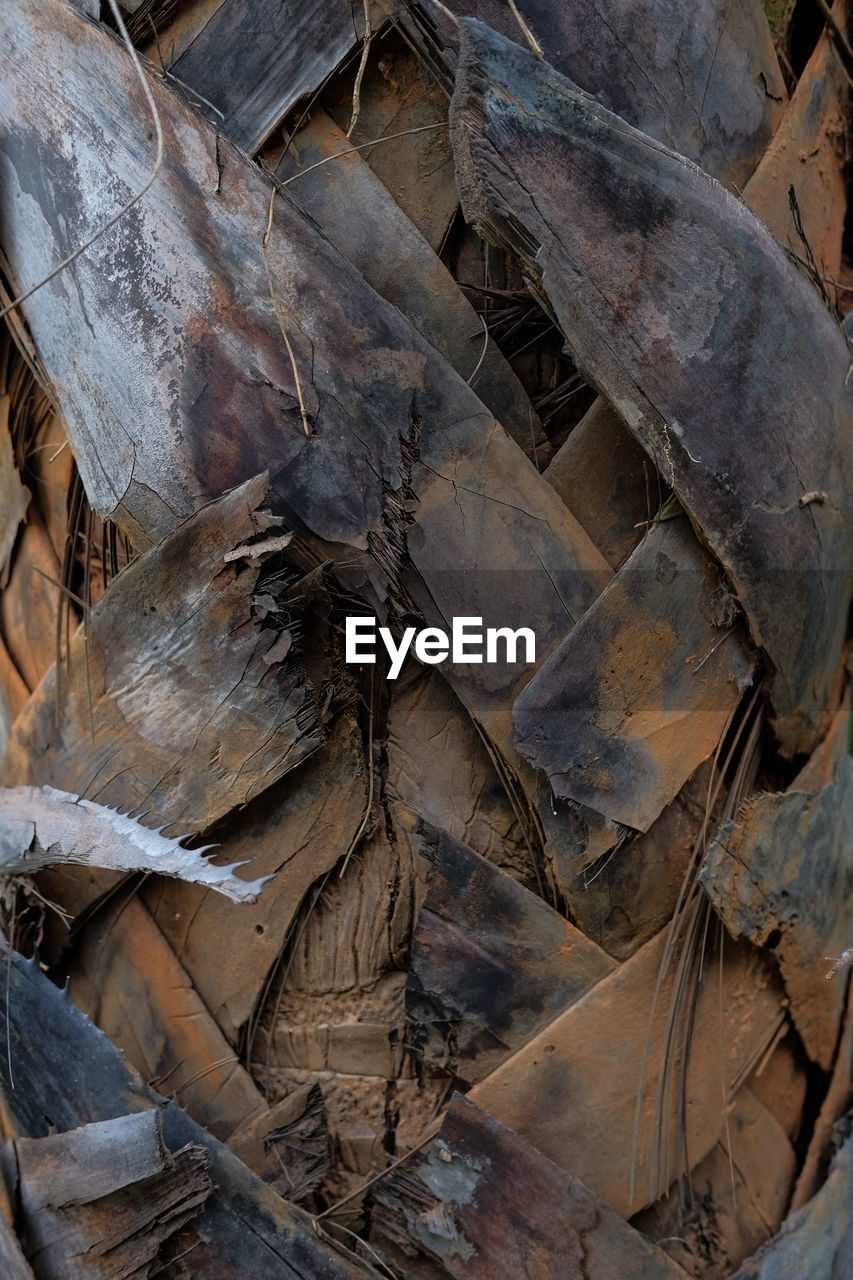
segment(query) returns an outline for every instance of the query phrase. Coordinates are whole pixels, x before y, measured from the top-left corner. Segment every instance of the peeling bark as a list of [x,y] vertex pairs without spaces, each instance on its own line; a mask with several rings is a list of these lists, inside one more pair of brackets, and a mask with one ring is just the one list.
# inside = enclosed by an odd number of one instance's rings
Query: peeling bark
[[90,789],[99,803],[128,810],[184,833],[202,831],[234,807],[245,803],[315,750],[322,740],[315,697],[293,653],[271,667],[264,660],[278,636],[255,616],[252,594],[261,566],[224,563],[225,553],[262,530],[268,497],[267,479],[262,475],[205,508],[116,577],[70,643],[68,686],[60,689],[56,667],[52,668],[16,723],[3,756],[3,780],[7,785],[48,784],[78,794]]

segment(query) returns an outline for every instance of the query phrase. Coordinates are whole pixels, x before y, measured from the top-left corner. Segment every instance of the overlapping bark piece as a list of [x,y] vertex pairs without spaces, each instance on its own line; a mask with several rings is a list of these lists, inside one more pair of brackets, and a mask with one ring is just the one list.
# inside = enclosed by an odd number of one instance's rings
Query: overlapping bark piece
[[478,1106],[456,1094],[430,1152],[380,1184],[375,1193],[374,1225],[381,1238],[388,1235],[397,1245],[415,1242],[441,1263],[447,1274],[462,1280],[490,1280],[499,1275],[528,1280],[559,1280],[576,1275],[591,1280],[676,1280],[686,1275],[680,1267],[626,1223],[581,1182],[564,1171]]
[[853,1193],[853,1137],[849,1136],[850,1120],[849,1115],[840,1127],[841,1145],[832,1162],[827,1179],[813,1199],[785,1220],[779,1234],[766,1244],[734,1274],[731,1280],[791,1280],[798,1276],[819,1276],[828,1280],[845,1280],[850,1268],[850,1259],[853,1254],[853,1227],[849,1211]]
[[514,703],[515,743],[533,765],[545,771],[555,794],[591,807],[612,821],[645,831],[700,763],[715,750],[727,721],[751,675],[753,664],[736,628],[732,602],[713,562],[701,547],[687,521],[681,518],[656,524],[567,639],[544,663]]
[[416,815],[458,839],[532,888],[538,882],[514,807],[475,723],[437,670],[418,670],[412,663],[395,684],[388,714],[387,749],[387,788]]
[[[242,1280],[256,1274],[275,1280],[360,1280],[378,1275],[369,1265],[356,1263],[317,1237],[308,1214],[285,1202],[258,1179],[215,1138],[190,1119],[174,1102],[168,1105],[130,1069],[114,1046],[41,971],[36,961],[26,961],[4,949],[3,964],[9,963],[7,983],[0,984],[0,1017],[9,1020],[10,1054],[0,1055],[0,1081],[7,1131],[20,1137],[41,1138],[53,1130],[61,1133],[88,1123],[157,1107],[161,1109],[164,1144],[174,1154],[189,1143],[206,1148],[210,1155],[210,1174],[214,1188],[193,1228],[199,1235],[191,1256],[195,1275],[215,1275],[218,1280]],[[27,1081],[26,1089],[10,1087],[10,1063],[14,1079]]]
[[[590,379],[603,390],[670,483],[733,583],[755,639],[773,662],[776,731],[787,753],[809,749],[838,659],[850,593],[851,537],[851,390],[845,383],[849,362],[847,344],[815,290],[749,210],[692,164],[634,130],[535,57],[476,22],[466,19],[450,122],[465,216],[490,238],[514,247],[546,294],[574,354]],[[544,169],[554,177],[544,187],[538,179]]]
[[276,174],[287,181],[294,200],[308,212],[329,239],[382,297],[397,308],[466,381],[471,378],[479,397],[525,453],[545,443],[541,426],[517,377],[492,339],[484,346],[483,327],[479,317],[443,263],[351,142],[324,111],[314,108],[308,125],[302,128],[277,165]]
[[[536,630],[540,653],[554,645],[592,601],[610,574],[607,565],[572,516],[462,380],[393,307],[382,301],[283,194],[276,201],[266,252],[275,298],[294,353],[291,363],[273,304],[262,252],[272,191],[269,182],[168,87],[149,81],[170,141],[162,172],[146,198],[74,264],[26,303],[27,316],[63,408],[88,496],[98,512],[109,512],[142,537],[173,528],[177,518],[262,467],[277,470],[274,505],[297,531],[335,547],[352,583],[373,575],[379,596],[399,597],[399,579],[412,563],[424,585],[417,603],[442,617],[483,615],[486,627],[519,617]],[[115,118],[148,120],[148,109],[127,55],[106,32],[94,29],[57,0],[51,0],[50,23],[32,24],[24,0],[16,0],[3,10],[2,111],[22,123],[0,137],[9,248],[21,286],[31,285],[70,235],[85,235],[114,205],[114,187],[140,187],[149,173],[146,125],[116,133]],[[528,671],[520,663],[457,670],[455,680],[483,720],[503,706]],[[46,109],[32,112],[33,77],[52,91]],[[75,160],[62,159],[68,113],[75,117]],[[46,205],[40,214],[26,194],[35,174]],[[115,272],[132,274],[140,288],[116,290]],[[305,403],[309,435],[298,410],[295,367]],[[26,205],[31,220],[19,238],[16,212]],[[50,209],[55,198],[64,208],[61,235]]]
[[163,1143],[160,1114],[147,1111],[89,1124],[68,1132],[32,1139],[20,1138],[6,1144],[1,1155],[6,1179],[13,1186],[20,1217],[20,1231],[38,1280],[108,1280],[119,1275],[130,1280],[145,1280],[164,1266],[163,1246],[200,1212],[213,1187],[208,1173],[209,1155],[203,1147],[190,1145],[171,1155]]
[[794,1148],[772,1113],[744,1086],[732,1101],[726,1124],[715,1147],[690,1174],[688,1187],[681,1187],[633,1219],[633,1224],[652,1240],[662,1240],[665,1251],[691,1275],[707,1280],[725,1280],[738,1265],[777,1232],[785,1214],[796,1167]]
[[330,1163],[329,1136],[322,1090],[315,1084],[297,1089],[262,1115],[231,1135],[227,1143],[230,1150],[285,1199],[293,1203],[300,1203],[314,1191],[328,1171]]
[[791,1004],[791,1014],[809,1056],[827,1071],[832,1067],[845,1000],[844,982],[827,980],[828,957],[840,956],[853,938],[853,761],[848,758],[837,767],[834,780],[818,791],[759,795],[746,802],[735,821],[724,824],[708,853],[699,878],[730,932],[770,949],[776,954]]
[[[435,251],[439,252],[458,209],[459,201],[454,178],[453,155],[447,131],[448,92],[400,33],[385,29],[373,44],[359,91],[359,114],[350,137],[371,169],[388,190],[398,205]],[[340,129],[350,130],[353,117],[353,78],[340,77],[323,96],[323,104]],[[401,7],[396,0],[380,0],[396,27]]]
[[[356,1],[335,6],[316,0],[306,5],[296,0],[277,0],[260,11],[248,0],[224,0],[182,50],[171,69],[184,84],[197,91],[221,113],[222,127],[227,136],[246,153],[254,154],[294,105],[318,87],[358,42],[364,31],[364,6]],[[374,9],[373,26],[381,12]]]
[[78,864],[110,870],[154,872],[207,886],[237,901],[255,902],[264,880],[246,881],[233,876],[234,866],[219,866],[203,857],[208,850],[185,850],[177,840],[169,840],[128,817],[80,797],[48,787],[0,788],[0,876],[25,875],[58,863]]
[[260,1093],[208,1012],[187,975],[142,903],[126,896],[105,909],[85,929],[78,941],[70,978],[71,997],[126,1055],[141,1074],[167,1096],[174,1093],[197,1121],[223,1141],[237,1129],[262,1115],[266,1109]]
[[47,783],[78,794],[91,787],[98,804],[123,807],[177,827],[178,834],[202,830],[236,806],[245,803],[313,751],[323,739],[315,699],[292,652],[281,663],[264,661],[278,638],[275,629],[264,630],[253,609],[252,591],[259,574],[259,561],[225,563],[225,555],[263,530],[268,496],[267,479],[261,475],[201,511],[117,577],[89,615],[87,629],[76,634],[70,646],[70,679],[59,700],[56,669],[51,669],[17,721],[4,755],[3,772],[6,785]]
[[26,524],[11,565],[8,582],[0,597],[0,619],[9,650],[16,667],[31,692],[56,660],[56,619],[58,607],[58,588],[53,584],[60,576],[60,566],[44,523],[37,509],[31,504]]
[[[850,94],[848,73],[826,28],[800,77],[785,113],[752,177],[742,191],[746,202],[782,243],[803,258],[805,250],[795,228],[788,191],[793,185],[806,239],[818,269],[828,275],[830,282],[839,280],[847,196],[843,173],[843,162]],[[836,0],[832,14],[843,31],[846,21],[846,0]]]
[[[665,942],[663,932],[600,982],[471,1091],[469,1097],[534,1144],[545,1155],[568,1170],[624,1217],[660,1197],[680,1170],[683,1151],[673,1124],[661,1131],[654,1104],[664,1060],[672,1071],[688,1050],[667,1045],[666,1025],[677,960],[669,965],[654,1006],[653,999]],[[701,1160],[716,1143],[724,1118],[723,1087],[728,1092],[770,1043],[780,1024],[779,999],[764,964],[756,952],[728,943],[721,978],[715,961],[713,977],[698,986],[692,1017],[691,1047],[686,1064],[686,1099],[683,1106],[673,1090],[671,1073],[663,1102],[664,1115],[680,1113],[686,1126],[684,1142],[692,1164]],[[635,1151],[633,1137],[641,1085],[640,1119]]]
[[[557,800],[544,808],[543,820],[546,832],[545,853],[555,883],[575,924],[592,940],[617,960],[625,960],[669,922],[683,887],[697,839],[705,820],[712,772],[711,761],[704,762],[646,832],[630,837],[621,829],[609,832],[610,849],[596,855],[596,840],[604,844],[607,829],[589,834],[577,830],[578,818],[592,813]],[[565,836],[575,831],[574,840]]]
[[609,956],[541,899],[450,835],[420,822],[413,835],[417,849],[433,863],[427,895],[415,925],[406,995],[407,1017],[413,1047],[430,1063],[443,1067],[470,1084],[480,1080],[616,966]]
[[[518,8],[543,51],[547,63],[634,126],[691,159],[717,178],[742,186],[755,167],[779,123],[787,95],[761,0],[745,0],[734,9],[723,0],[675,8],[666,0],[640,0],[628,7],[618,0],[572,0],[571,5],[548,0],[524,0]],[[526,36],[506,0],[462,0],[450,6],[455,14],[474,17],[515,43],[526,46]],[[455,45],[459,36],[446,16],[430,13],[444,42]]]
[[661,498],[657,474],[651,461],[628,431],[615,411],[603,398],[598,398],[558,450],[544,474],[614,569],[618,569],[641,539],[644,529],[643,520],[649,523],[659,507]]
[[[343,716],[330,731],[327,743],[293,774],[271,787],[213,833],[218,845],[216,861],[252,859],[252,874],[269,877],[256,903],[235,908],[219,895],[194,885],[151,879],[142,890],[146,904],[201,997],[229,1041],[234,1044],[255,1007],[310,886],[342,859],[353,840],[364,813],[368,787],[360,739],[351,720]],[[223,951],[220,940],[227,935],[230,945]]]

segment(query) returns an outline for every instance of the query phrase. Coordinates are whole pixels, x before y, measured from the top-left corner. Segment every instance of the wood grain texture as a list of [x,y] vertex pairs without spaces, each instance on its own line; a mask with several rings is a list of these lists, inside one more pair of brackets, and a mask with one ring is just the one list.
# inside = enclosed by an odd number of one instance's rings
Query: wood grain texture
[[254,155],[292,107],[322,83],[360,39],[364,29],[364,9],[358,0],[330,5],[321,0],[274,0],[260,9],[249,0],[224,0],[176,58],[172,72],[221,112],[223,132],[243,151]]
[[[751,212],[693,165],[631,128],[536,58],[478,23],[466,19],[450,122],[465,215],[489,238],[515,247],[550,301],[565,336],[588,377],[603,390],[681,499],[703,540],[721,561],[745,610],[753,637],[774,664],[775,728],[786,753],[809,750],[839,656],[851,584],[851,388],[845,384],[849,358],[845,340],[817,293]],[[538,179],[543,169],[555,176],[544,188]]]
[[172,1156],[164,1146],[159,1112],[147,1111],[89,1124],[65,1133],[32,1139],[20,1138],[6,1145],[2,1154],[3,1164],[14,1183],[20,1218],[19,1228],[38,1280],[110,1280],[119,1275],[130,1280],[145,1280],[163,1262],[162,1247],[200,1213],[213,1187],[208,1173],[209,1155],[203,1147],[190,1145]]
[[[119,575],[88,616],[88,629],[75,634],[70,645],[70,677],[58,691],[56,667],[51,669],[17,721],[4,753],[3,774],[6,785],[48,784],[80,794],[91,788],[98,803],[148,814],[148,823],[169,824],[177,836],[204,829],[237,805],[245,803],[313,751],[322,739],[315,697],[292,651],[280,664],[264,662],[278,635],[256,615],[252,593],[260,571],[260,561],[225,563],[226,554],[263,530],[269,497],[266,477],[259,477],[203,510]],[[191,578],[183,574],[187,564],[194,566]]]
[[493,1280],[498,1276],[512,1276],[524,1280],[565,1280],[569,1276],[592,1280],[683,1280],[685,1272],[663,1252],[622,1220],[590,1190],[485,1111],[457,1094],[427,1155],[390,1178],[377,1191],[376,1223],[381,1236],[414,1240],[440,1262],[447,1274],[459,1280]]

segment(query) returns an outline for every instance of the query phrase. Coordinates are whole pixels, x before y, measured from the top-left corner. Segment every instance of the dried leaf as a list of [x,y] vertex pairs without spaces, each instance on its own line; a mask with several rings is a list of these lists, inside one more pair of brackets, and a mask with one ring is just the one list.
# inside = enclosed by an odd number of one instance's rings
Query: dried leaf
[[218,867],[203,855],[216,846],[210,845],[194,850],[185,849],[177,839],[171,839],[145,827],[134,818],[75,795],[47,786],[39,787],[0,788],[0,876],[27,875],[46,866],[68,863],[110,870],[152,872],[207,886],[238,902],[255,902],[268,876],[254,881],[241,880],[232,874],[243,862]]

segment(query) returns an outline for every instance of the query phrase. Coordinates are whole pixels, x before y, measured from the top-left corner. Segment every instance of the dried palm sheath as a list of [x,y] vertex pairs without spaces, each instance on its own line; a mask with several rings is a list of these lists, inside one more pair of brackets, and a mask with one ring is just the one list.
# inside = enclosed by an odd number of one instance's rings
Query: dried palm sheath
[[[319,1240],[307,1215],[283,1201],[250,1173],[243,1164],[175,1104],[168,1104],[127,1067],[117,1050],[41,972],[37,963],[12,956],[1,1007],[9,1021],[11,1049],[0,1064],[7,1124],[21,1137],[40,1138],[53,1129],[62,1133],[86,1124],[160,1107],[163,1142],[172,1153],[192,1142],[210,1154],[210,1174],[215,1187],[194,1227],[199,1236],[194,1244],[192,1264],[198,1274],[230,1279],[255,1274],[291,1280],[352,1280],[377,1273],[340,1255]],[[28,1086],[11,1088],[10,1071]]]
[[[11,959],[2,1007],[10,1030],[0,1069],[6,1124],[7,1209],[30,1262],[0,1230],[11,1276],[53,1276],[61,1252],[90,1274],[220,1275],[592,1278],[728,1274],[758,1249],[740,1273],[775,1280],[808,1256],[840,1280],[848,1257],[850,985],[827,982],[820,952],[850,946],[844,638],[850,563],[848,358],[825,305],[749,212],[691,163],[737,189],[783,241],[797,219],[837,272],[846,199],[832,139],[848,98],[836,42],[825,34],[787,101],[761,5],[711,2],[676,16],[662,3],[478,4],[474,23],[415,8],[273,4],[262,20],[245,0],[139,6],[132,28],[169,71],[144,71],[165,131],[164,167],[144,199],[24,306],[93,504],[130,534],[144,553],[110,583],[52,670],[54,580],[70,583],[63,498],[41,494],[51,427],[25,462],[14,393],[0,473],[10,512],[0,531],[4,762],[0,862],[55,893],[73,918],[48,944],[56,972],[149,1084],[145,1086],[34,964]],[[146,180],[152,157],[148,104],[126,52],[104,26],[55,0],[39,15],[12,0],[0,18],[0,217],[13,285],[29,286]],[[571,433],[546,476],[550,428],[453,279],[476,237],[456,222],[450,139],[466,214],[516,257],[602,398]],[[394,628],[466,615],[536,628],[538,665],[408,668],[394,683],[345,668],[339,626],[348,609],[377,613]],[[761,736],[762,689],[772,690],[777,739],[790,755],[815,749],[797,779]],[[666,930],[686,874],[689,908],[707,923],[688,944]],[[703,856],[705,890],[732,931],[755,941],[707,946],[717,927],[692,877]],[[91,1197],[68,1201],[62,1163],[80,1151]],[[354,1242],[358,1259],[326,1242],[327,1217]],[[325,1205],[356,1192],[313,1222],[294,1203]],[[126,1160],[94,1158],[112,1133]],[[141,1141],[151,1178],[128,1175]],[[283,188],[245,154],[261,147]],[[794,166],[800,205],[779,200]],[[318,110],[306,98],[337,67]],[[185,849],[189,831],[220,849]],[[449,135],[443,89],[455,91]]]
[[[157,187],[159,204],[138,207],[76,265],[34,296],[26,312],[52,376],[91,501],[143,540],[160,536],[210,497],[263,469],[274,471],[273,506],[321,556],[347,554],[349,583],[405,603],[413,595],[428,619],[482,615],[486,627],[523,615],[536,627],[542,652],[553,646],[592,601],[609,575],[606,563],[568,511],[457,374],[347,265],[284,195],[275,204],[268,254],[278,309],[290,334],[294,367],[287,357],[261,254],[271,194],[270,183],[175,94],[154,80],[151,89],[175,137]],[[57,95],[53,113],[0,140],[10,171],[9,191],[24,192],[32,164],[62,200],[106,201],[117,169],[128,187],[140,186],[150,165],[137,136],[103,150],[117,110],[147,110],[125,52],[105,33],[91,28],[58,0],[50,32],[32,30],[13,6],[7,12],[10,60],[4,72],[4,113],[25,115],[32,76],[52,66]],[[454,681],[484,724],[504,714],[523,668],[519,666],[457,669]],[[91,171],[104,175],[94,186],[69,183],[66,168],[56,164],[63,129],[51,123],[81,109],[90,110]],[[16,237],[12,228],[21,201],[11,196],[8,205],[14,271],[22,287],[32,283],[62,238],[48,208],[38,237]],[[116,314],[109,281],[128,252],[140,285]],[[66,215],[76,229],[101,216],[96,207],[79,205]],[[93,439],[87,422],[93,412],[110,417],[110,434]],[[156,366],[156,376],[139,380],[131,370]],[[305,403],[309,434],[299,412],[297,377]],[[159,343],[169,331],[168,358],[163,361]],[[84,318],[90,309],[101,317],[90,330]]]
[[[814,291],[748,210],[693,167],[630,129],[531,55],[473,22],[466,22],[453,114],[462,201],[476,225],[517,247],[561,318],[561,325],[590,376],[604,387],[640,441],[650,451],[732,579],[753,631],[774,662],[777,732],[790,752],[809,745],[841,645],[841,621],[849,594],[850,393],[844,382],[849,358],[843,338]],[[560,177],[533,206],[528,191],[543,163]],[[638,235],[645,244],[643,276],[631,270]],[[779,459],[772,469],[754,467],[755,456]],[[813,691],[811,672],[816,665],[824,675]],[[605,221],[608,231],[606,252],[599,237]]]
[[[457,16],[469,15],[526,50],[531,37],[544,53],[544,64],[567,77],[631,125],[690,158],[715,177],[741,186],[753,171],[782,117],[786,92],[762,5],[756,0],[746,0],[734,10],[723,0],[683,8],[670,6],[666,0],[643,0],[629,7],[616,0],[577,0],[562,4],[548,0],[532,0],[522,6],[526,32],[505,0],[464,2],[451,7]],[[442,12],[429,14],[446,48],[458,48],[460,31]]]

